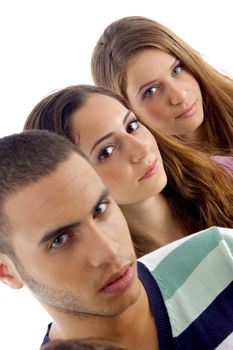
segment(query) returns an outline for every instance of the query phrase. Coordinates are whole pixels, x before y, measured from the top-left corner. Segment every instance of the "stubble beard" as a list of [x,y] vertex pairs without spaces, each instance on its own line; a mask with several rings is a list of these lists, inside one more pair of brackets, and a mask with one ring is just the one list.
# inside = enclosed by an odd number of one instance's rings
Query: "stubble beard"
[[74,317],[85,318],[93,317],[98,318],[108,318],[112,317],[117,316],[136,303],[139,297],[140,293],[139,283],[138,282],[137,292],[133,293],[130,298],[125,305],[113,307],[110,310],[109,306],[111,302],[106,303],[106,308],[100,309],[98,304],[99,309],[95,309],[95,310],[90,307],[86,307],[84,303],[76,293],[75,295],[64,290],[58,290],[36,281],[28,272],[17,258],[14,259],[18,271],[21,277],[25,284],[38,301],[45,306],[45,308],[53,309],[60,313],[69,315]]

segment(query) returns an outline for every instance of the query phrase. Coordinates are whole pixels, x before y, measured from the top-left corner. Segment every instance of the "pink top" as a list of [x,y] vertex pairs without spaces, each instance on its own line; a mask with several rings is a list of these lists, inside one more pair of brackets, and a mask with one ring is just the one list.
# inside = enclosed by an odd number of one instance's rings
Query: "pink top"
[[211,159],[215,161],[214,162],[220,166],[227,172],[231,175],[233,176],[233,156],[212,156]]

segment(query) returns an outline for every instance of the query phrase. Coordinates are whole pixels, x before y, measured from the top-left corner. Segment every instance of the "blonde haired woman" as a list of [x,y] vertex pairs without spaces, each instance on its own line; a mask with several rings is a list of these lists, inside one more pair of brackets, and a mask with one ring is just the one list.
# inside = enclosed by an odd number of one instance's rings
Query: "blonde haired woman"
[[104,31],[94,48],[91,65],[93,78],[96,84],[108,88],[124,97],[129,108],[147,125],[157,128],[167,134],[180,136],[192,142],[195,147],[217,154],[222,153],[233,154],[233,81],[216,70],[205,61],[200,54],[170,30],[161,24],[151,19],[138,16],[130,16],[118,20],[110,24]]

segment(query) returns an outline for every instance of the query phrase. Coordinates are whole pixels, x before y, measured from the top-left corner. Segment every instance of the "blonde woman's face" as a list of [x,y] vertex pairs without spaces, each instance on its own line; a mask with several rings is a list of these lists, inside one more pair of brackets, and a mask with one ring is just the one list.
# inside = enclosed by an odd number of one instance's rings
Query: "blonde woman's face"
[[201,91],[197,80],[183,67],[181,62],[169,54],[159,49],[153,48],[149,48],[140,52],[128,62],[126,73],[126,91],[131,108],[135,114],[152,126],[170,135],[183,135],[188,138],[198,140],[201,135],[201,127],[204,117]]
[[118,204],[130,204],[144,200],[156,194],[160,193],[166,184],[167,180],[159,150],[155,139],[148,129],[143,126],[137,119],[133,113],[128,110],[118,101],[111,97],[99,94],[91,94],[85,105],[73,114],[71,120],[71,127],[74,139],[76,139],[81,149],[89,159],[105,184]]

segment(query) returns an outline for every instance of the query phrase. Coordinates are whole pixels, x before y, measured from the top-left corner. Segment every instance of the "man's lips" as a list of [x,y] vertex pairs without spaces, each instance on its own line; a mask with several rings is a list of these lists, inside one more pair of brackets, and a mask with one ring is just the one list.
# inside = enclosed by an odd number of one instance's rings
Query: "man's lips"
[[133,276],[133,269],[132,264],[128,264],[122,268],[116,273],[113,274],[104,284],[100,291],[106,293],[116,293],[122,291],[127,288],[130,284],[132,280]]
[[154,161],[146,170],[142,177],[141,178],[140,177],[138,181],[140,181],[150,177],[157,171],[157,161]]
[[196,100],[195,102],[181,113],[177,116],[176,115],[175,119],[179,119],[179,118],[192,116],[195,113],[196,109]]

